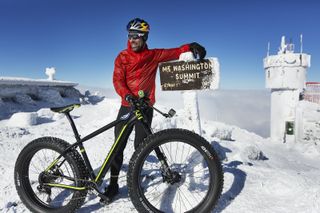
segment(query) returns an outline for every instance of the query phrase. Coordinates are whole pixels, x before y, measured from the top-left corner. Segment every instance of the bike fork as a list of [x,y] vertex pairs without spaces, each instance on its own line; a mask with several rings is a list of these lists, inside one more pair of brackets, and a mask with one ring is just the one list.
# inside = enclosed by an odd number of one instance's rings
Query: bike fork
[[155,151],[158,158],[161,164],[161,168],[165,176],[171,177],[173,175],[171,175],[172,173],[169,166],[167,162],[167,160],[165,156],[161,151],[159,147],[158,147],[154,149],[156,150]]
[[[167,159],[164,154],[160,149],[158,146],[154,151],[156,152],[157,157],[160,162],[161,166],[161,171],[162,169],[163,175],[164,177],[168,177],[170,180],[173,176],[173,174],[167,162]],[[153,134],[151,128],[144,122],[142,122],[144,128],[147,134],[148,135],[149,135]]]

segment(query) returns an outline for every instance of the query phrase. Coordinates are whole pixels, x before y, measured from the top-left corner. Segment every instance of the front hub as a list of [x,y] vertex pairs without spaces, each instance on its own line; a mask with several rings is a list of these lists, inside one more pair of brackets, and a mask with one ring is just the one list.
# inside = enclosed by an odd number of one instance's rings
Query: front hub
[[179,183],[181,180],[181,175],[177,172],[173,171],[175,172],[171,172],[170,175],[168,175],[164,176],[164,182],[170,183],[172,185],[176,183]]

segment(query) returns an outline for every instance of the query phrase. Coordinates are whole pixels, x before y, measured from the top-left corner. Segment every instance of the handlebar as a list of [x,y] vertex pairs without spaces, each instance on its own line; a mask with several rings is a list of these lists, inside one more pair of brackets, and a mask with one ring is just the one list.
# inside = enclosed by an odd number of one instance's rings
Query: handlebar
[[153,109],[163,116],[167,118],[169,118],[173,117],[176,113],[177,112],[173,109],[170,109],[168,113],[164,113],[162,112],[158,109],[151,105],[150,104],[150,99],[144,95],[144,93],[141,89],[138,93],[139,97],[137,98],[133,97],[128,100],[129,103],[131,107],[135,110],[135,109],[142,110],[147,108],[151,108]]

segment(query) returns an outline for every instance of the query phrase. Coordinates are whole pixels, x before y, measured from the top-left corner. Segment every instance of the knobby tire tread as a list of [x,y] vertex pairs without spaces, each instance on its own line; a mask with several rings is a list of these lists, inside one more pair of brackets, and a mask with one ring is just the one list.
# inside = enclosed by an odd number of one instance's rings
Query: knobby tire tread
[[[60,153],[71,145],[63,140],[58,138],[52,137],[43,137],[34,140],[29,143],[20,153],[16,162],[14,180],[15,178],[15,185],[19,196],[28,209],[34,212],[66,213],[73,212],[80,207],[84,202],[87,192],[88,191],[75,191],[77,194],[73,200],[69,202],[66,206],[60,208],[52,209],[45,207],[36,201],[33,191],[28,191],[21,183],[24,180],[18,179],[27,171],[22,167],[26,166],[25,159],[31,159],[36,152],[32,150],[38,151],[42,149],[48,148]],[[88,175],[87,169],[81,156],[75,149],[72,149],[64,156],[73,167],[76,175],[80,179],[87,179]],[[32,157],[30,152],[33,152]],[[31,162],[28,160],[28,164]],[[19,186],[18,182],[20,182],[20,186]]]
[[139,146],[131,158],[129,163],[129,167],[127,175],[127,180],[128,190],[130,198],[138,212],[142,213],[147,212],[162,212],[160,211],[152,211],[147,204],[143,205],[140,199],[139,193],[137,191],[138,185],[134,182],[135,176],[140,175],[135,173],[138,171],[135,168],[140,157],[142,157],[144,150],[149,146],[160,144],[164,140],[179,138],[187,139],[192,138],[192,140],[198,141],[195,146],[199,146],[204,145],[210,152],[214,158],[214,168],[217,175],[217,181],[215,184],[213,197],[207,201],[201,211],[197,211],[197,213],[204,213],[211,212],[221,195],[223,188],[223,181],[224,183],[223,174],[223,169],[218,156],[211,145],[204,138],[197,134],[188,130],[184,129],[167,129],[148,136]]

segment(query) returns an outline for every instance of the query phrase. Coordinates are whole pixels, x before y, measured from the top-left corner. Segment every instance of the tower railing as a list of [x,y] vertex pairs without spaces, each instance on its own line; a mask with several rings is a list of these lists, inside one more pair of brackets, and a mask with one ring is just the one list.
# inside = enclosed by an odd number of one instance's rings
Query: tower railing
[[304,92],[304,100],[319,104],[320,104],[320,82],[307,82],[306,84],[306,88]]

